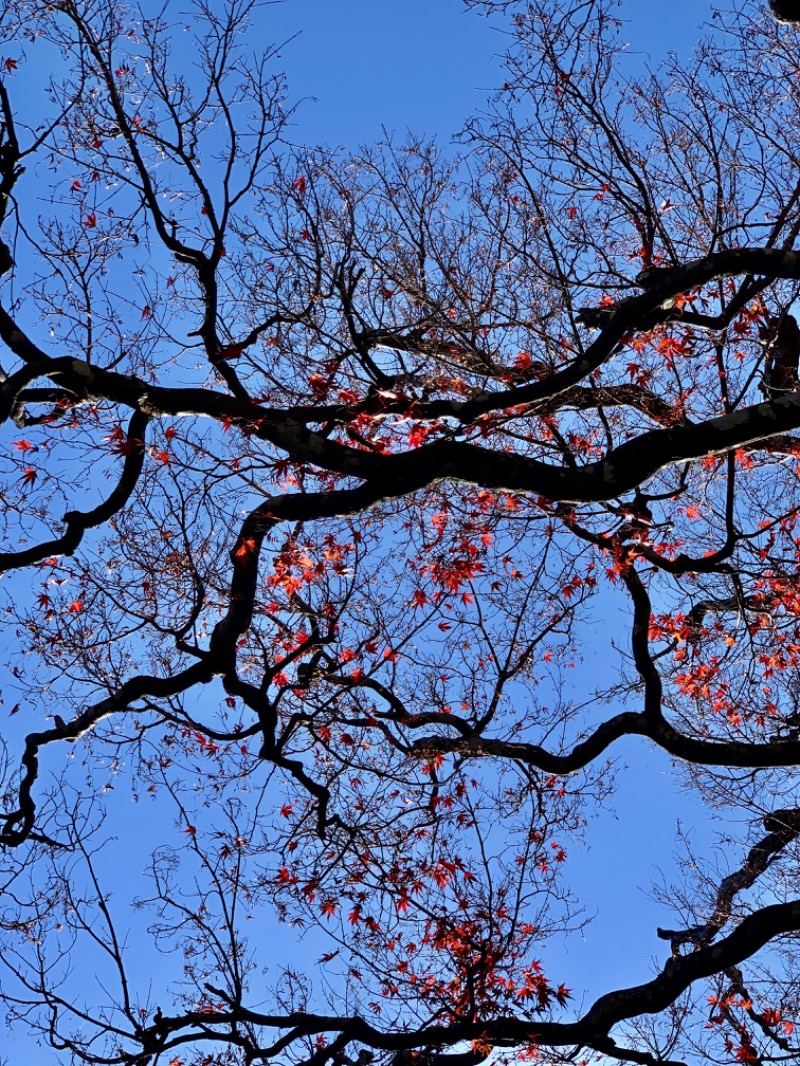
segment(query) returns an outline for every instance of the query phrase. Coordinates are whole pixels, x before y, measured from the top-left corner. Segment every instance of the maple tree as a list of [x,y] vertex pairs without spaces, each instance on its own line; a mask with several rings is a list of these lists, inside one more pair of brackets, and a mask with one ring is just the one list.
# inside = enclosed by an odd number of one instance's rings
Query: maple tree
[[[800,392],[798,382],[800,40],[796,4],[746,2],[717,14],[691,59],[643,75],[625,52],[625,28],[608,0],[472,0],[468,5],[507,20],[506,82],[452,153],[413,139],[351,154],[292,145],[290,104],[274,51],[253,58],[248,0],[196,6],[195,16],[94,0],[12,0],[0,19],[0,321],[5,669],[0,831],[0,993],[10,1020],[75,1063],[304,1063],[474,1066],[490,1056],[572,1063],[784,1062],[800,1055],[799,809],[793,769],[800,765]],[[724,872],[689,862],[682,890],[667,893],[657,973],[583,1004],[561,945],[584,920],[569,857],[616,786],[609,761],[624,738],[673,758],[676,777],[724,817]],[[289,934],[323,944],[317,972],[270,957],[258,924],[275,919]],[[133,864],[150,855],[130,914],[107,886],[115,831]],[[133,960],[148,939],[164,957]],[[606,668],[588,670],[590,646]]]

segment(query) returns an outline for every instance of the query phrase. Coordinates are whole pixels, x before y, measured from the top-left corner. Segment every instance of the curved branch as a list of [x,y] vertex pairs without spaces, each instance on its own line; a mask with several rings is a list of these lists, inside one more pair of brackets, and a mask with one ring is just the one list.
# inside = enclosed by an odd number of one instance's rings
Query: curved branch
[[114,714],[128,709],[131,703],[145,696],[164,698],[175,695],[198,683],[208,683],[213,675],[204,661],[193,665],[171,677],[163,678],[142,674],[127,681],[112,695],[88,708],[69,722],[58,720],[53,728],[27,735],[21,761],[23,772],[18,789],[18,808],[2,816],[2,827],[0,831],[0,846],[17,847],[30,837],[35,820],[36,806],[32,796],[33,787],[38,777],[40,749],[48,744],[62,740],[74,741],[90,731],[102,720]]
[[463,1041],[479,1041],[493,1047],[531,1046],[562,1047],[602,1046],[615,1025],[637,1017],[665,1010],[696,981],[711,977],[746,960],[778,936],[800,930],[800,900],[768,906],[746,917],[726,938],[686,956],[670,958],[657,976],[641,985],[612,991],[600,997],[581,1018],[571,1022],[540,1021],[532,1018],[504,1017],[486,1020],[458,1021],[414,1031],[382,1031],[362,1017],[327,1016],[300,1012],[284,1015],[270,1015],[251,1010],[227,1000],[228,1010],[186,1013],[178,1016],[165,1016],[157,1023],[140,1031],[143,1040],[167,1048],[184,1030],[198,1028],[207,1033],[210,1026],[229,1026],[235,1022],[269,1029],[292,1029],[298,1040],[323,1033],[340,1033],[344,1044],[354,1042],[376,1050],[398,1053],[447,1049]]
[[702,925],[684,930],[657,929],[658,938],[670,941],[673,955],[677,955],[682,944],[690,944],[703,946],[708,945],[730,919],[734,898],[740,892],[752,886],[786,846],[800,834],[800,808],[777,811],[764,817],[764,826],[769,831],[767,836],[752,847],[742,867],[722,880],[717,895],[716,905],[710,918]]
[[740,741],[715,741],[686,736],[678,731],[662,716],[662,683],[649,649],[650,598],[638,574],[631,565],[622,576],[633,598],[634,612],[631,641],[634,663],[644,685],[644,709],[640,712],[623,712],[604,722],[567,754],[556,754],[538,745],[483,737],[479,735],[458,738],[430,736],[418,739],[410,747],[411,754],[427,758],[439,753],[457,753],[463,756],[508,758],[559,776],[571,774],[587,766],[623,736],[643,736],[674,757],[691,764],[745,768],[796,766],[800,760],[800,741],[793,739],[758,744]]
[[[37,808],[31,794],[39,773],[39,750],[48,744],[61,740],[74,741],[94,728],[99,722],[113,714],[127,710],[133,702],[146,696],[166,698],[187,690],[196,684],[206,684],[219,675],[231,690],[244,697],[258,714],[264,739],[261,755],[290,772],[318,801],[318,822],[322,836],[328,823],[327,808],[330,797],[328,790],[308,776],[301,762],[287,758],[275,750],[274,725],[268,700],[252,698],[253,687],[240,684],[236,672],[236,650],[239,637],[248,629],[252,620],[256,590],[260,549],[267,532],[280,521],[296,521],[354,513],[370,506],[379,496],[373,488],[365,486],[359,489],[311,494],[295,494],[269,498],[246,518],[231,554],[233,566],[228,611],[213,629],[208,650],[198,662],[171,677],[161,678],[150,675],[139,675],[126,682],[114,693],[67,722],[57,719],[54,728],[27,735],[21,761],[23,773],[18,789],[18,808],[2,817],[0,844],[15,848],[31,837]],[[96,515],[111,504],[107,501],[89,515]]]
[[[580,467],[561,467],[519,455],[497,452],[469,443],[440,441],[405,453],[390,455],[361,451],[312,432],[284,410],[268,409],[209,390],[159,387],[75,360],[61,360],[39,365],[41,375],[53,376],[50,367],[57,372],[60,383],[74,381],[77,390],[134,408],[151,415],[203,415],[220,420],[227,418],[299,459],[340,474],[382,484],[385,491],[374,495],[376,499],[407,494],[441,479],[451,479],[497,489],[528,492],[559,501],[594,502],[612,499],[637,487],[664,468],[723,453],[800,428],[800,393],[792,393],[699,423],[650,430],[610,450],[604,458]],[[64,373],[64,363],[71,363],[72,373]]]
[[481,737],[457,738],[430,736],[417,739],[410,746],[410,754],[427,759],[435,755],[452,753],[472,757],[500,757],[514,760],[551,774],[566,776],[583,769],[601,755],[616,741],[626,736],[640,736],[650,740],[671,756],[690,764],[737,768],[761,768],[794,767],[800,763],[800,741],[784,740],[763,744],[734,741],[708,741],[683,735],[663,719],[653,721],[640,712],[622,712],[603,723],[585,740],[578,743],[567,754],[556,754],[536,744]]
[[0,573],[37,563],[52,556],[62,555],[71,556],[80,544],[85,532],[108,521],[126,505],[137,483],[143,467],[145,451],[144,437],[150,417],[140,412],[134,412],[128,426],[126,449],[122,473],[116,486],[104,502],[88,512],[70,511],[64,514],[65,532],[59,537],[24,550],[0,554]]

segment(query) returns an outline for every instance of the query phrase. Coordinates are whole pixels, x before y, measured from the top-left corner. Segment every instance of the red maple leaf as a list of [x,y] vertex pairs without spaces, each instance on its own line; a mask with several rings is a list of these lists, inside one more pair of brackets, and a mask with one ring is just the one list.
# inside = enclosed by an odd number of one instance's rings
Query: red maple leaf
[[245,345],[241,344],[230,344],[220,349],[218,353],[218,358],[230,361],[237,359],[242,355],[245,349]]
[[244,538],[233,553],[235,558],[244,559],[255,554],[258,548],[258,541],[254,538]]

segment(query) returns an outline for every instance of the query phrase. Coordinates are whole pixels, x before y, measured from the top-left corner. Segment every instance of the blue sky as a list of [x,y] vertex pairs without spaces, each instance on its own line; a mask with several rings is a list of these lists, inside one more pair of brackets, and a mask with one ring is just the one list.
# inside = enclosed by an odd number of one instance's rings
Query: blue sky
[[[296,118],[297,141],[355,146],[379,138],[383,125],[391,132],[411,131],[447,138],[482,104],[487,92],[502,82],[500,59],[505,40],[498,24],[465,9],[460,0],[405,0],[401,3],[371,0],[282,0],[267,7],[261,17],[269,40],[286,43],[281,52],[292,96],[307,98]],[[645,0],[623,0],[620,11],[629,24],[627,35],[633,50],[655,61],[671,49],[682,50],[697,37],[697,28],[710,14],[709,0],[672,0],[667,18],[662,7]]]
[[[406,0],[401,4],[356,0],[285,0],[266,9],[264,19],[270,38],[279,41],[298,33],[281,51],[291,95],[307,97],[296,117],[296,140],[354,147],[382,138],[382,127],[395,134],[410,130],[448,140],[483,102],[487,92],[503,80],[500,58],[505,39],[495,23],[465,10],[459,0]],[[674,869],[674,834],[679,821],[700,847],[711,840],[711,828],[695,800],[678,787],[669,758],[634,739],[616,747],[613,754],[619,765],[618,790],[608,810],[593,824],[584,850],[571,849],[569,874],[580,884],[593,886],[587,912],[598,916],[582,937],[574,939],[564,960],[555,960],[555,944],[548,953],[562,979],[586,986],[589,999],[612,987],[647,980],[654,956],[663,963],[666,945],[654,935],[657,924],[670,924],[673,917],[648,898],[649,885]],[[647,0],[622,0],[620,11],[632,52],[653,65],[670,50],[689,50],[711,8],[708,0],[672,0],[669,19]],[[601,672],[603,654],[587,648],[585,670]],[[620,642],[628,640],[620,629]]]
[[[259,34],[265,42],[287,41],[281,52],[292,99],[305,98],[296,116],[294,133],[297,143],[341,144],[352,149],[382,138],[382,128],[400,134],[408,130],[449,140],[502,77],[498,56],[504,38],[489,21],[464,11],[459,0],[405,0],[401,3],[360,0],[289,0],[265,6],[260,16]],[[697,804],[679,790],[667,758],[632,740],[614,751],[620,762],[619,789],[612,808],[595,822],[586,849],[572,852],[570,875],[594,888],[588,910],[598,909],[599,918],[558,965],[559,979],[588,988],[590,998],[607,988],[647,980],[653,956],[664,961],[666,946],[655,938],[656,924],[670,924],[671,916],[647,899],[648,885],[673,866],[673,835],[678,819],[686,825],[705,823]],[[669,20],[647,0],[623,0],[620,14],[631,21],[628,36],[634,51],[656,60],[669,49],[688,49],[710,6],[697,0],[672,0]],[[60,1061],[51,1051],[32,1049],[23,1038],[1,1051],[23,1052],[31,1065]],[[127,793],[114,798],[123,825],[133,831],[137,821]],[[600,656],[588,648],[585,669],[602,671]],[[316,945],[300,946],[311,966],[317,955]],[[698,843],[709,840],[707,825],[697,825]]]

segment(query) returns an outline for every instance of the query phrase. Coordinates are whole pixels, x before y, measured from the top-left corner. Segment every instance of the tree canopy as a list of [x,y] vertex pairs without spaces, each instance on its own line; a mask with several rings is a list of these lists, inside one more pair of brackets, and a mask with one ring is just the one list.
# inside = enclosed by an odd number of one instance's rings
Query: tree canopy
[[[800,4],[747,0],[715,13],[692,54],[648,71],[630,55],[612,0],[468,0],[506,29],[505,81],[451,148],[408,137],[349,152],[294,144],[291,101],[275,49],[256,56],[250,0],[141,9],[108,0],[7,0],[0,18],[0,397],[5,671],[0,821],[0,995],[12,1026],[50,1044],[64,1063],[183,1066],[253,1064],[474,1066],[486,1059],[587,1063],[789,1062],[800,1057],[800,574],[800,157]],[[588,917],[569,857],[625,775],[657,748],[673,761],[675,781],[718,818],[718,856],[687,854],[659,892],[665,922],[655,972],[586,1002],[563,947]],[[318,968],[268,947],[274,928],[323,948]],[[131,871],[108,870],[121,845]],[[625,738],[629,768],[614,763]]]

